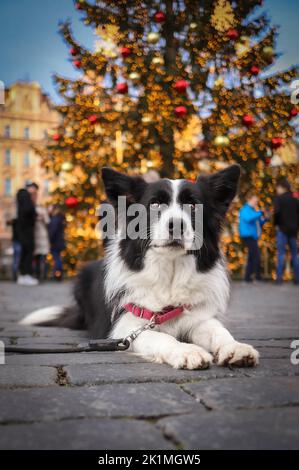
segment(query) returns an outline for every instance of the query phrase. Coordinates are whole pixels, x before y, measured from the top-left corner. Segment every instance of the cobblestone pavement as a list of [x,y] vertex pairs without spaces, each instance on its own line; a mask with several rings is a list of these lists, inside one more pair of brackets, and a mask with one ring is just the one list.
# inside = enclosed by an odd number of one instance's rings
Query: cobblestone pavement
[[[6,364],[0,366],[0,449],[202,449],[241,448],[290,449],[299,448],[299,365],[292,365],[290,358],[292,353],[291,342],[295,339],[299,340],[299,288],[292,285],[274,286],[268,283],[247,286],[234,283],[227,324],[239,340],[245,340],[256,346],[261,354],[261,365],[254,369],[232,369],[213,366],[209,370],[199,371],[174,370],[166,365],[146,363],[143,359],[127,352],[23,355],[6,355]],[[68,305],[70,299],[71,284],[45,284],[33,289],[3,282],[0,286],[0,339],[7,344],[50,347],[81,343],[85,333],[63,329],[19,326],[17,321],[33,309],[56,304]]]

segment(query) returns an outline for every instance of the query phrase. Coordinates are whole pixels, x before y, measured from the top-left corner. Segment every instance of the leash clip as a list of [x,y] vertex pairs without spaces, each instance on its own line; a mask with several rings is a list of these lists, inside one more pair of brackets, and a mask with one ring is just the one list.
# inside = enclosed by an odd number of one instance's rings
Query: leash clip
[[154,328],[156,324],[155,319],[155,315],[153,315],[150,320],[150,321],[146,323],[146,324],[135,330],[130,334],[127,336],[122,340],[123,344],[128,344],[129,342],[130,346],[134,340],[144,331],[149,330],[147,329],[152,329]]

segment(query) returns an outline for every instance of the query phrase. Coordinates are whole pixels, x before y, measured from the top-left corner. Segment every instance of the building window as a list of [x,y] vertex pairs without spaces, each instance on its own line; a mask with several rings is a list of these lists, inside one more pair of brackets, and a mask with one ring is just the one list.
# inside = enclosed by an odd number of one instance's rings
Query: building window
[[6,178],[5,181],[5,186],[4,191],[7,196],[12,194],[12,183],[10,178]]
[[11,130],[10,125],[6,125],[4,131],[4,135],[6,138],[10,138],[11,134]]
[[24,129],[24,137],[25,139],[29,139],[29,128],[27,127],[25,128]]
[[11,151],[10,149],[6,149],[5,152],[5,164],[6,166],[10,166],[11,164]]
[[24,155],[24,167],[28,168],[30,165],[30,157],[28,152],[27,151]]

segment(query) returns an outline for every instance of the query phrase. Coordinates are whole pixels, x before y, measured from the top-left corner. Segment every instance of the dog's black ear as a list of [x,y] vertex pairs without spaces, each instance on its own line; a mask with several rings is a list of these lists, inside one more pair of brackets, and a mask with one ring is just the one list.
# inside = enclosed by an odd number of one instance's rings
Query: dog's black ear
[[138,201],[144,189],[147,184],[141,177],[131,177],[127,175],[121,173],[110,168],[104,167],[102,170],[102,177],[104,184],[107,197],[109,201],[113,204],[117,204],[119,196],[125,196],[128,203],[133,203]]
[[198,178],[197,182],[200,184],[203,178],[208,185],[209,190],[216,205],[220,213],[220,214],[224,216],[237,192],[238,184],[240,176],[240,166],[236,164],[229,166],[223,170],[209,176],[202,176]]

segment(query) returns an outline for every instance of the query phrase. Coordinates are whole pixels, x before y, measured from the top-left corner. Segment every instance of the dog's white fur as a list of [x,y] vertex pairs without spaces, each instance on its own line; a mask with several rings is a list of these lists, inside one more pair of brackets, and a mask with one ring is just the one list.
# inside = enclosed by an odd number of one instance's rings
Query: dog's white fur
[[[176,368],[184,368],[193,369],[205,367],[211,363],[214,357],[219,365],[247,362],[255,366],[258,362],[259,354],[252,346],[237,342],[217,318],[225,314],[229,297],[229,282],[223,258],[210,271],[203,273],[197,272],[194,256],[186,254],[187,246],[183,249],[168,249],[156,239],[152,240],[150,248],[146,252],[143,269],[135,273],[127,268],[120,255],[119,240],[115,239],[107,249],[105,287],[107,299],[111,301],[120,292],[125,292],[122,304],[133,303],[154,311],[161,311],[166,305],[189,305],[181,316],[155,327],[154,331],[144,331],[132,343],[131,350],[155,362],[167,363]],[[124,313],[115,324],[110,335],[113,339],[127,336],[134,330],[145,324],[146,320],[136,317],[131,313]],[[169,218],[183,216],[174,196],[173,201],[158,222],[159,226],[153,233],[165,234],[165,227]],[[183,336],[189,343],[182,343],[177,340]],[[172,182],[176,194],[178,182]]]
[[63,311],[63,307],[61,306],[50,306],[52,307],[47,307],[36,310],[31,313],[25,317],[25,318],[20,321],[20,324],[25,325],[31,325],[38,324],[49,321],[55,319],[59,317]]

